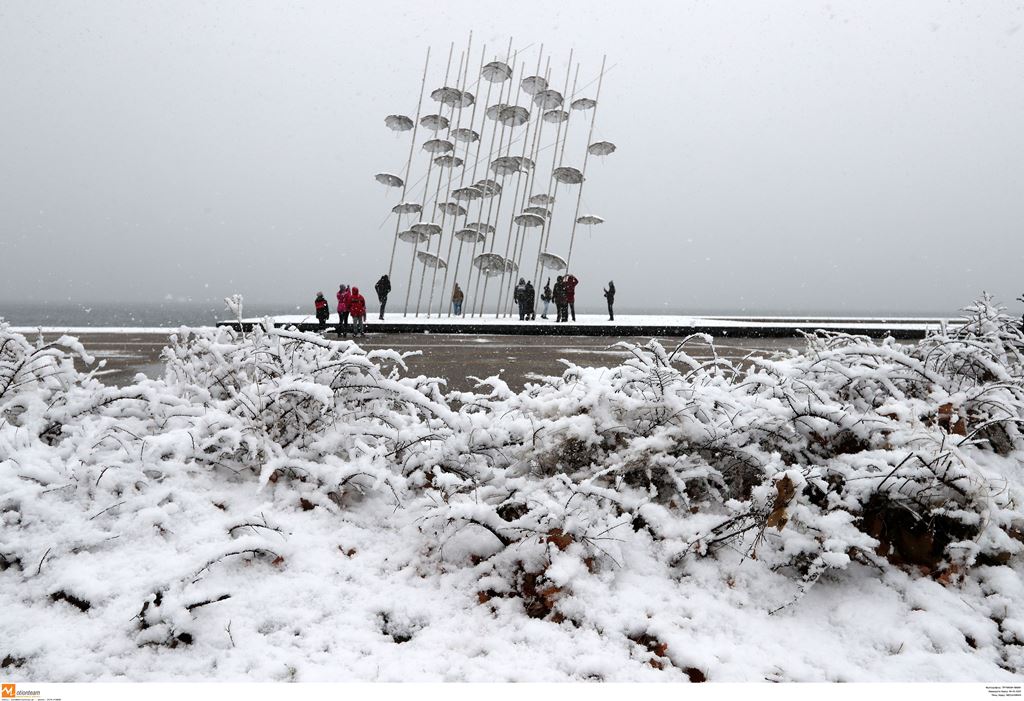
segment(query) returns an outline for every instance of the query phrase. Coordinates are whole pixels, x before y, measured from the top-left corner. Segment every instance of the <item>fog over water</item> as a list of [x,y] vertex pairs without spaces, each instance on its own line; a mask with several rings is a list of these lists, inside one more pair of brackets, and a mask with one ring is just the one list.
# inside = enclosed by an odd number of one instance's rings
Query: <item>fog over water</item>
[[[503,55],[509,39],[533,61],[542,43],[555,75],[563,73],[570,48],[581,62],[580,83],[595,80],[604,54],[609,58],[593,140],[613,140],[619,151],[589,165],[581,210],[605,217],[605,225],[578,230],[573,260],[582,308],[600,310],[602,285],[614,278],[621,311],[747,313],[950,314],[985,289],[1012,306],[1024,284],[1024,2],[651,2],[455,2],[163,3],[112,0],[104,3],[4,2],[0,12],[0,316],[28,300],[71,309],[110,301],[152,306],[187,302],[220,309],[223,296],[239,291],[258,309],[307,310],[317,289],[331,293],[341,281],[370,289],[388,264],[395,221],[386,218],[398,195],[373,181],[377,171],[403,172],[410,136],[387,131],[382,119],[390,113],[414,114],[425,50],[433,49],[428,90],[441,85],[450,41],[457,60],[472,30],[474,67],[484,43],[493,56]],[[409,251],[400,248],[395,295],[404,293]]]

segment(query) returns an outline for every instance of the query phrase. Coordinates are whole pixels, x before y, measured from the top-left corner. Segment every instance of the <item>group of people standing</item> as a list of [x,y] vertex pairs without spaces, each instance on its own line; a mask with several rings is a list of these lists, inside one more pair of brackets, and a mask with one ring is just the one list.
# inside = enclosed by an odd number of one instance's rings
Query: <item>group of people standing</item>
[[[553,288],[549,277],[540,296],[543,307],[541,318],[548,319],[549,306],[554,303],[556,310],[556,322],[568,322],[571,314],[572,321],[576,321],[575,303],[576,291],[579,281],[572,273],[557,277]],[[353,336],[365,336],[366,304],[365,298],[359,293],[359,288],[341,284],[336,295],[339,319],[337,330],[338,336],[348,336],[350,318]],[[517,305],[520,321],[536,320],[536,291],[532,283],[521,277],[513,291],[513,299]],[[389,275],[382,275],[374,287],[379,303],[379,319],[383,321],[388,296],[391,290]],[[330,316],[330,309],[323,292],[318,292],[314,304],[320,331],[325,330]],[[461,317],[465,294],[456,281],[451,298],[453,314]],[[610,321],[614,320],[613,305],[616,291],[613,281],[609,281],[607,288],[603,290],[607,303]]]
[[[353,336],[365,336],[365,325],[367,308],[365,299],[360,293],[358,287],[340,284],[336,295],[339,320],[337,330],[339,336],[347,337],[349,330],[349,322],[351,318]],[[329,305],[323,292],[318,292],[314,303],[316,317],[319,323],[319,331],[324,331],[330,316]],[[380,320],[384,320],[384,313],[388,296],[391,290],[390,281],[388,275],[383,275],[374,286],[380,305]]]

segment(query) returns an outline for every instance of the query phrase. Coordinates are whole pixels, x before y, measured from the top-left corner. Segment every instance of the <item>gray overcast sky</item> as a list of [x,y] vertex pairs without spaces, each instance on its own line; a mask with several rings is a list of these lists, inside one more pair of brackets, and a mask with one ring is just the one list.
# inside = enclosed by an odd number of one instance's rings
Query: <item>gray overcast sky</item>
[[541,42],[552,54],[554,76],[563,70],[570,47],[583,62],[581,83],[595,78],[604,52],[609,60],[595,137],[615,141],[619,152],[592,163],[582,209],[605,217],[608,223],[580,233],[574,260],[582,299],[597,307],[602,283],[615,278],[621,307],[711,311],[951,312],[985,289],[1010,303],[1024,288],[1024,2],[861,1],[851,2],[405,2],[66,2],[6,0],[0,4],[0,301],[218,299],[237,290],[253,301],[308,304],[312,292],[349,281],[368,288],[388,265],[394,223],[381,224],[398,195],[372,180],[378,171],[402,172],[408,141],[382,125],[387,113],[414,113],[425,49],[434,50],[428,88],[440,86],[450,40],[460,49],[472,29],[476,64],[481,43],[502,53],[510,36],[534,58]]

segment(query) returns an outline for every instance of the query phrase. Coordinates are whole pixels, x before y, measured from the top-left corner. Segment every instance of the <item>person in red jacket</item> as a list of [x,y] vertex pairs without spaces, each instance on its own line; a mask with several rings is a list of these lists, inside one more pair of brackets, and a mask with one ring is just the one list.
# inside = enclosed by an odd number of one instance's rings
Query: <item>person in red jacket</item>
[[348,306],[351,294],[348,285],[341,284],[337,293],[337,309],[339,316],[339,324],[337,330],[337,334],[343,337],[347,336],[348,329],[349,311]]
[[318,292],[315,301],[315,313],[319,326],[319,331],[324,331],[326,327],[326,323],[330,315],[328,303],[324,297],[323,292]]
[[365,336],[366,303],[365,299],[359,292],[359,288],[352,286],[348,302],[348,309],[353,321],[353,336]]
[[572,274],[570,273],[565,277],[564,282],[566,289],[567,302],[573,321],[576,322],[575,305],[575,290],[580,281]]

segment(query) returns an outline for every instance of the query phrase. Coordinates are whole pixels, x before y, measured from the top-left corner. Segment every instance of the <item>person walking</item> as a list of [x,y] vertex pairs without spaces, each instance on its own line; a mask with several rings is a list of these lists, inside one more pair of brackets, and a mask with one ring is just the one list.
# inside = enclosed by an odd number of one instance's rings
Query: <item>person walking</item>
[[553,291],[553,298],[556,308],[556,322],[560,322],[567,321],[567,292],[565,283],[562,276],[557,276]]
[[525,294],[526,290],[524,278],[520,278],[514,289],[514,299],[518,306],[519,316],[519,320],[521,321],[525,320],[525,315],[526,311],[525,306]]
[[535,308],[536,300],[536,292],[531,281],[527,281],[524,294],[526,314],[527,320],[536,320]]
[[359,292],[358,287],[352,287],[348,305],[349,312],[353,321],[353,336],[365,336],[366,304],[365,299]]
[[609,321],[614,321],[613,305],[616,291],[613,281],[609,281],[608,288],[604,290],[604,296],[606,298],[609,316]]
[[[570,273],[568,273],[564,281],[566,288],[568,309],[571,311],[572,319],[575,323],[576,320],[575,305],[575,291],[579,281],[575,276]],[[567,317],[564,321],[568,321]]]
[[324,331],[330,315],[328,302],[326,300],[322,291],[318,292],[314,303],[315,307],[315,315],[318,321],[320,333]]
[[461,316],[464,298],[464,294],[461,288],[457,282],[455,282],[451,300],[452,300],[453,310],[453,314],[456,316]]
[[551,283],[550,278],[548,278],[540,298],[544,305],[541,317],[543,319],[548,319],[547,313],[548,313],[549,306],[553,298],[552,296]]
[[351,295],[349,285],[341,284],[337,293],[337,309],[339,316],[339,324],[337,330],[337,335],[343,337],[347,337],[348,328],[349,312],[348,306]]
[[388,296],[391,290],[391,286],[389,276],[385,274],[379,279],[375,285],[375,290],[378,297],[380,307],[379,316],[379,320],[384,320],[384,314]]

